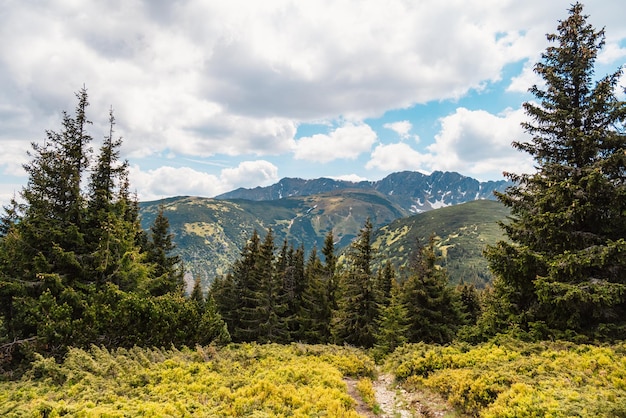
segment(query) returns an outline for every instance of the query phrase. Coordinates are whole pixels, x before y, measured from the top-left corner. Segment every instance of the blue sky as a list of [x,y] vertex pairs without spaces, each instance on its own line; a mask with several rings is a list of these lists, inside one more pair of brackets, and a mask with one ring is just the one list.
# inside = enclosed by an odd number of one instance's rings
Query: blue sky
[[[0,16],[0,203],[4,203],[27,182],[22,167],[31,142],[43,141],[46,129],[59,130],[61,112],[75,109],[74,93],[85,85],[89,93],[94,149],[107,132],[108,108],[115,109],[117,135],[124,139],[122,154],[130,163],[131,184],[143,201],[178,195],[213,196],[236,188],[269,185],[284,177],[378,180],[395,171],[453,171],[482,180],[501,180],[503,171],[518,173],[532,170],[532,161],[511,148],[511,141],[527,139],[519,124],[525,118],[520,104],[531,99],[526,90],[537,81],[531,68],[548,45],[544,34],[555,32],[559,20],[566,18],[571,1],[457,0],[262,0],[198,0],[54,1],[4,0]],[[626,63],[626,23],[621,0],[590,0],[584,3],[591,25],[606,29],[606,45],[598,59],[597,75],[605,75]]]

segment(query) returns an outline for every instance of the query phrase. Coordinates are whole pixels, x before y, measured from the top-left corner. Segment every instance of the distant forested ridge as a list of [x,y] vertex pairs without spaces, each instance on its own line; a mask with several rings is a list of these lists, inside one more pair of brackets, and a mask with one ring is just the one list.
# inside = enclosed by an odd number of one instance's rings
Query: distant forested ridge
[[380,251],[380,257],[391,260],[396,269],[405,268],[410,254],[419,242],[425,243],[433,232],[437,235],[436,247],[442,266],[447,268],[452,283],[472,283],[481,288],[490,283],[492,278],[482,252],[487,244],[494,244],[505,236],[498,223],[504,221],[511,211],[501,203],[493,200],[474,200],[412,215],[393,204],[383,194],[366,191],[345,190],[302,197],[292,197],[270,201],[226,200],[198,197],[174,197],[152,202],[140,202],[141,225],[148,230],[161,209],[168,219],[176,248],[173,253],[180,257],[186,270],[195,278],[199,278],[206,290],[215,277],[226,274],[255,229],[262,236],[271,229],[278,245],[285,240],[297,248],[302,245],[308,255],[314,248],[321,249],[327,234],[332,231],[337,252],[342,253],[352,242],[367,219],[373,224],[373,245]]

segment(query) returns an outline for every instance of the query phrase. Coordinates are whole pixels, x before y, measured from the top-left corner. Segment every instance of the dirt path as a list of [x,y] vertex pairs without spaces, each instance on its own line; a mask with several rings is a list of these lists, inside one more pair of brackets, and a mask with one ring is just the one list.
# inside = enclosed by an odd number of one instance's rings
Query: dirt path
[[376,400],[382,412],[378,415],[374,414],[362,400],[356,388],[357,381],[353,379],[346,379],[349,394],[354,398],[357,403],[356,409],[358,413],[367,418],[425,418],[448,417],[457,417],[453,409],[449,407],[445,401],[438,396],[424,392],[408,392],[395,382],[393,376],[387,373],[379,372],[378,377],[372,384],[376,395]]
[[384,418],[403,418],[420,417],[423,415],[412,409],[407,397],[407,393],[396,385],[392,376],[387,373],[380,373],[377,380],[373,382],[373,387],[376,394],[377,403],[379,404],[383,412],[378,416]]

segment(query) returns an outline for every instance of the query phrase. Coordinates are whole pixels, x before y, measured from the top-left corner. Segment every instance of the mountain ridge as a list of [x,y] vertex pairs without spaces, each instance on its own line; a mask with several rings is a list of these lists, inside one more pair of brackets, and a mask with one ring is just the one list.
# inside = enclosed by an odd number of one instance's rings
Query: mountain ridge
[[[505,190],[506,182],[482,182],[454,173],[436,172],[429,176],[414,172],[400,172],[375,182],[348,182],[323,178],[310,180],[284,179],[274,185],[263,188],[241,189],[233,195],[249,197],[250,193],[257,199],[232,198],[216,197],[178,196],[139,204],[142,227],[148,231],[161,206],[169,221],[175,244],[187,271],[207,285],[217,276],[225,274],[236,259],[254,230],[263,236],[271,228],[278,246],[286,241],[295,247],[302,246],[308,254],[313,248],[322,249],[325,236],[332,230],[338,252],[350,244],[368,218],[372,223],[375,231],[400,220],[412,223],[411,217],[468,202],[493,201],[492,190]],[[399,254],[415,243],[402,246],[390,246],[394,253],[384,250],[384,256],[401,263],[407,254]],[[466,241],[462,244],[447,243],[447,248],[454,248],[450,253],[458,252],[462,245],[477,244]],[[494,206],[477,205],[480,211],[497,211]],[[482,279],[485,275],[483,266],[479,266],[477,275]],[[280,193],[297,192],[297,196],[281,197]],[[441,228],[420,234],[438,233]],[[475,256],[481,250],[472,250]],[[502,214],[496,214],[498,220]]]
[[435,171],[429,175],[414,171],[403,171],[389,174],[381,180],[354,182],[323,177],[314,179],[307,179],[286,177],[269,186],[250,188],[240,188],[215,196],[215,199],[225,200],[236,199],[243,199],[256,201],[277,200],[290,197],[305,196],[334,191],[350,189],[373,190],[386,195],[389,200],[399,205],[410,213],[419,213],[472,200],[486,199],[495,200],[493,191],[504,191],[511,183],[505,180],[481,182],[473,178],[462,175],[456,172]]

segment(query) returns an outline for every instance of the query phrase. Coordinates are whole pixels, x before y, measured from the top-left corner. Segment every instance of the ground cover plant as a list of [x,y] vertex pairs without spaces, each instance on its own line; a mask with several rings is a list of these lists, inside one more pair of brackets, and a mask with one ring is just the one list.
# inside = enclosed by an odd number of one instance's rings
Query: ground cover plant
[[461,412],[472,416],[489,417],[609,417],[626,416],[626,343],[607,346],[599,346],[561,342],[540,342],[532,343],[503,338],[474,346],[461,343],[445,346],[421,344],[410,344],[397,349],[387,360],[386,365],[405,386],[409,391],[432,390],[440,393]]
[[227,417],[250,416],[282,416],[307,417],[312,416],[357,417],[354,400],[348,395],[343,377],[370,378],[374,376],[374,362],[360,350],[337,346],[240,344],[219,348],[198,346],[194,349],[153,349],[139,348],[110,350],[93,346],[90,350],[71,349],[61,363],[39,356],[22,380],[0,383],[0,415],[11,417],[29,416],[53,417],[57,416],[112,417],[137,416],[214,416]]

